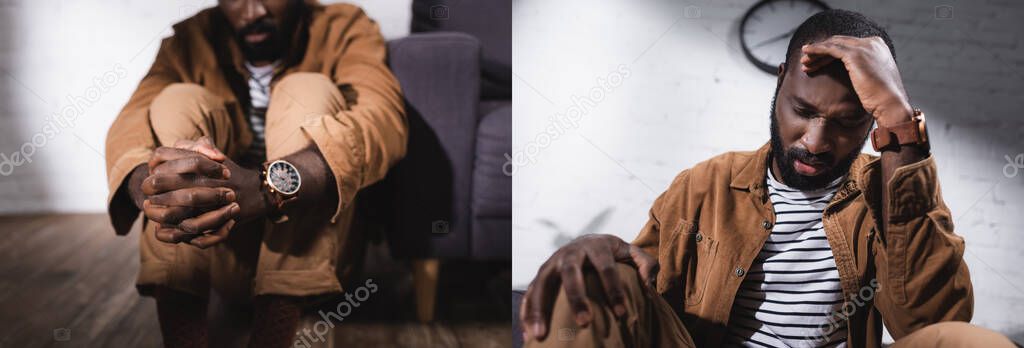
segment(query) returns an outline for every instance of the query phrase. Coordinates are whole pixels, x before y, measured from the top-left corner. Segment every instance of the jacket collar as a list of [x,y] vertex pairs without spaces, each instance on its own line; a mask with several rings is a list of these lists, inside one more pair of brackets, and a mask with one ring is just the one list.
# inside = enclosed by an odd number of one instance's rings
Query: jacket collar
[[[733,167],[732,179],[730,187],[737,189],[742,189],[759,195],[762,200],[767,199],[764,188],[766,184],[766,174],[771,153],[770,142],[763,145],[753,153],[745,163]],[[869,192],[868,188],[873,186],[873,178],[878,166],[878,156],[861,153],[854,161],[842,186],[833,199],[833,202],[839,202],[860,192]]]
[[765,174],[767,170],[768,159],[771,154],[771,148],[770,143],[766,143],[753,153],[752,157],[744,164],[740,166],[734,166],[731,184],[731,188],[744,189],[752,192],[762,187],[766,184],[766,179]]

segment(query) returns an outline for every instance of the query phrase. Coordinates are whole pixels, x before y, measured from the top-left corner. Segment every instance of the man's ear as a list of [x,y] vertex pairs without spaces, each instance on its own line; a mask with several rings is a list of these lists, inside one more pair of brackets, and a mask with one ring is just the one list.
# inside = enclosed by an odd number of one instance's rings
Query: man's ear
[[787,63],[783,62],[779,64],[777,76],[781,79],[785,71],[786,64]]

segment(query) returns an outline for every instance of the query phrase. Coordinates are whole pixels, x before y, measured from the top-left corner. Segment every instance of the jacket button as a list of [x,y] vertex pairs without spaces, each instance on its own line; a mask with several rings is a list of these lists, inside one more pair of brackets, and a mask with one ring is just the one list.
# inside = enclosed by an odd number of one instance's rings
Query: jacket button
[[695,241],[697,242],[701,242],[703,238],[702,234],[698,232],[695,236]]
[[763,228],[766,229],[770,229],[772,226],[771,222],[767,220],[763,220],[762,225]]
[[737,267],[734,272],[737,277],[741,277],[743,276],[745,272],[743,268],[739,267]]

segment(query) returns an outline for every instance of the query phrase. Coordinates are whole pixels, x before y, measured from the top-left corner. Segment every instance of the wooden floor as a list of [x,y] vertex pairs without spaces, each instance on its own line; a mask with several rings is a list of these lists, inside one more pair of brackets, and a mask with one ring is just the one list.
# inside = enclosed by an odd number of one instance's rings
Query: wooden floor
[[[161,344],[154,300],[138,295],[133,285],[138,268],[138,230],[125,237],[117,237],[103,214],[60,215],[2,216],[0,223],[0,347],[153,347]],[[374,294],[341,323],[336,323],[324,342],[309,342],[318,347],[384,346],[415,347],[511,347],[508,293],[510,274],[506,264],[442,264],[437,309],[438,320],[431,324],[415,323],[411,276],[407,264],[391,260],[383,246],[373,246],[368,253],[366,277],[372,277],[381,290]],[[216,303],[211,306],[211,346],[244,346],[248,339],[248,321],[251,314],[246,308],[227,308]],[[304,327],[312,330],[320,317],[313,308],[303,322]]]

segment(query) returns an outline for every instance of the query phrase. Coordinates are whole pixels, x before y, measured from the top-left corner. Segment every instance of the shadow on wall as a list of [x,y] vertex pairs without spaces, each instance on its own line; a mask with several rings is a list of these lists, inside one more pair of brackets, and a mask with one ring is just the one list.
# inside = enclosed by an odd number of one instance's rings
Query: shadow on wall
[[48,170],[47,166],[41,163],[46,142],[51,140],[38,126],[41,122],[25,122],[52,116],[48,114],[28,118],[23,115],[53,108],[38,91],[31,86],[32,77],[24,74],[24,60],[19,53],[27,47],[27,40],[19,40],[19,35],[24,36],[22,23],[17,14],[25,5],[19,1],[0,1],[0,212],[9,213],[32,211],[37,207],[50,206],[52,193],[48,189],[43,173]]
[[603,228],[614,209],[613,207],[608,207],[590,219],[586,225],[578,231],[574,232],[560,226],[554,221],[547,219],[539,219],[538,223],[551,231],[554,236],[552,240],[553,246],[556,249],[560,248],[575,239],[584,235],[597,233],[603,230]]

